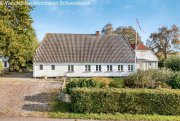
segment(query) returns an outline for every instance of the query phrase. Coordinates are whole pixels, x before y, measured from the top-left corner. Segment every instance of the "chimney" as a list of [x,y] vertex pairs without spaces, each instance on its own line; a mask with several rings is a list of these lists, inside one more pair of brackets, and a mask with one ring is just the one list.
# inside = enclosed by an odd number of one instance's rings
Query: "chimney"
[[96,36],[97,38],[100,34],[100,32],[98,31],[96,31]]

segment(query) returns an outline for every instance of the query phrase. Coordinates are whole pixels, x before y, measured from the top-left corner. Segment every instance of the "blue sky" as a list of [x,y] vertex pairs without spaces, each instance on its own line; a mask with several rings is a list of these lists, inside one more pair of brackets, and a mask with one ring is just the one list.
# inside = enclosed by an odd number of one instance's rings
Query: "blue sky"
[[144,33],[139,30],[138,31],[142,38],[144,42],[149,38],[150,33],[157,31],[158,27],[165,26],[169,27],[174,24],[180,26],[180,0],[29,0],[32,1],[38,1],[42,2],[47,1],[57,2],[62,1],[69,1],[73,2],[80,1],[87,1],[91,4],[84,6],[59,6],[61,5],[53,6],[35,6],[34,10],[30,13],[34,21],[33,26],[35,28],[39,41],[41,41],[46,33],[86,33],[93,33],[97,30],[101,31],[102,27],[110,21],[113,25],[114,29],[120,26],[131,26],[136,27],[136,18],[139,19],[141,27],[146,33]]

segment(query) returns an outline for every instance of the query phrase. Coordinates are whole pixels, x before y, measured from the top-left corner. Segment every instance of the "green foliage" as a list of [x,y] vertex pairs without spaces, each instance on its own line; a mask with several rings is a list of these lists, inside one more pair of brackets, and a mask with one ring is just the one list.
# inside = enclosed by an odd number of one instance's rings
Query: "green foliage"
[[159,56],[161,61],[167,59],[168,55],[172,53],[172,52],[177,50],[180,49],[180,30],[178,26],[174,25],[170,28],[166,27],[160,27],[158,30],[158,32],[153,33],[150,35],[151,41],[150,39],[147,43],[149,47],[150,48],[158,55],[163,55],[163,57]]
[[174,76],[174,78],[173,79],[169,81],[169,85],[173,88],[176,89],[180,89],[180,72],[177,72]]
[[114,29],[113,31],[113,25],[110,23],[108,23],[103,27],[101,32],[104,34],[113,34]]
[[125,76],[124,82],[125,80],[125,86],[132,88],[156,88],[158,87],[169,88],[167,84],[174,76],[174,72],[170,70],[166,69],[159,69],[155,70],[139,71],[138,72],[133,74],[126,77]]
[[[25,65],[27,61],[32,61],[33,55],[38,44],[38,42],[36,38],[35,31],[32,27],[33,20],[32,19],[30,15],[30,11],[32,10],[32,7],[28,5],[20,5],[12,4],[7,7],[7,5],[3,4],[4,5],[0,5],[0,13],[1,17],[0,22],[0,53],[4,56],[8,56],[10,60],[9,59],[10,66],[10,70],[13,71],[17,71],[21,70],[21,67]],[[26,0],[11,0],[11,2],[18,2],[18,1],[22,2],[26,2]],[[2,0],[3,3],[7,2],[6,0]]]
[[71,94],[73,99],[72,106],[72,110],[73,112],[84,113],[113,113],[118,112],[122,113],[143,114],[150,114],[171,115],[180,115],[180,102],[179,104],[180,96],[180,92],[179,90],[165,89],[154,90],[150,89],[116,89],[118,88],[110,89],[100,89],[96,88],[92,89],[84,88],[77,88],[73,90]]
[[172,56],[168,58],[165,60],[165,67],[173,70],[174,71],[180,71],[180,56]]
[[1,60],[0,62],[0,74],[1,74],[3,70],[3,65]]
[[[124,35],[130,44],[134,44],[136,39],[136,30],[131,26],[120,26],[117,28],[116,29],[114,32],[116,34]],[[137,42],[141,42],[141,38],[139,34],[137,32]]]
[[101,88],[106,86],[106,84],[104,82],[100,81],[90,78],[80,78],[78,79],[77,77],[76,79],[72,79],[70,82],[66,84],[66,91],[67,93],[71,93],[72,89],[78,87],[82,87],[80,88],[85,87],[91,88],[94,87]]
[[124,86],[124,82],[123,78],[112,78],[112,81],[110,81],[109,86],[110,87],[119,88],[123,88]]

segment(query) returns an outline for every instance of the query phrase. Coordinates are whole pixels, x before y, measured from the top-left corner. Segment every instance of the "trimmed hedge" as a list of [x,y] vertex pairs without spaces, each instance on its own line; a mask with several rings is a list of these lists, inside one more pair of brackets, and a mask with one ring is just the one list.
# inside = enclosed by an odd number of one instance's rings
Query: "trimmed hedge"
[[180,113],[180,90],[158,89],[152,89],[154,90],[146,89],[117,89],[113,88],[109,89],[109,88],[105,89],[101,89],[93,88],[90,89],[86,88],[74,88],[71,93],[73,101],[71,107],[73,112],[84,113],[82,112],[91,113],[111,113],[118,112],[122,113],[143,114],[151,114],[172,115],[179,115]]
[[66,91],[69,95],[70,94],[73,88],[77,88],[78,87],[83,88],[84,87],[93,88],[91,87],[97,88],[101,88],[106,86],[106,84],[104,82],[95,80],[96,79],[90,78],[75,78],[77,79],[73,79],[68,83],[66,85]]

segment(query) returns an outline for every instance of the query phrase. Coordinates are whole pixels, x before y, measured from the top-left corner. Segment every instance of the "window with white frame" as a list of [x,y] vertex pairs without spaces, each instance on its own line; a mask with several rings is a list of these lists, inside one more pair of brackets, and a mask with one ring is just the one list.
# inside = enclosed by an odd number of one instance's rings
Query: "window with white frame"
[[112,70],[112,65],[107,65],[107,71],[112,71],[113,69]]
[[134,65],[128,65],[128,71],[133,71],[134,69]]
[[124,69],[123,65],[118,65],[118,71],[124,71]]
[[74,65],[68,65],[68,71],[70,72],[74,72]]
[[91,70],[91,65],[85,65],[85,70],[86,72],[90,72]]
[[51,70],[55,70],[55,65],[51,65]]
[[96,65],[96,71],[101,71],[102,69],[101,70],[101,65]]
[[39,70],[43,70],[43,65],[40,65],[39,68]]

